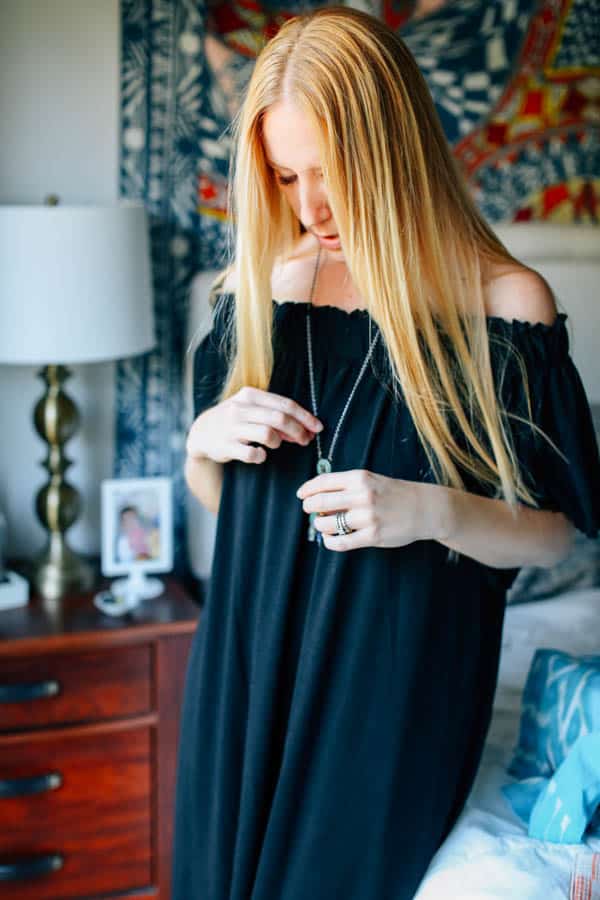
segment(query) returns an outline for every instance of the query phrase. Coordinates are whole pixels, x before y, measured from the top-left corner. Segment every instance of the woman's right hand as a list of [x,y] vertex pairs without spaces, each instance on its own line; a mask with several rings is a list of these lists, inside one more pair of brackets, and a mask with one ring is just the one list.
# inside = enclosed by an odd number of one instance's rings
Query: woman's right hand
[[[187,457],[198,458],[206,457],[221,463],[238,460],[248,463],[263,463],[268,455],[265,447],[278,448],[284,439],[306,446],[313,438],[321,423],[307,410],[290,398],[250,386],[244,386],[236,394],[201,413],[192,424],[186,442]],[[255,447],[250,442],[265,445]]]

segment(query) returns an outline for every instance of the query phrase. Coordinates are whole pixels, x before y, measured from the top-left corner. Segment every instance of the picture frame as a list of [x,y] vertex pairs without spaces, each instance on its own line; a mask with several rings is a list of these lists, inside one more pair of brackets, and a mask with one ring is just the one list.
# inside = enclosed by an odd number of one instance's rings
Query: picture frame
[[108,577],[122,575],[127,577],[113,583],[112,589],[136,598],[147,598],[157,596],[163,591],[163,583],[158,579],[147,578],[148,573],[169,572],[173,566],[173,514],[172,479],[167,477],[143,477],[130,479],[104,479],[101,484],[101,570],[103,575]]

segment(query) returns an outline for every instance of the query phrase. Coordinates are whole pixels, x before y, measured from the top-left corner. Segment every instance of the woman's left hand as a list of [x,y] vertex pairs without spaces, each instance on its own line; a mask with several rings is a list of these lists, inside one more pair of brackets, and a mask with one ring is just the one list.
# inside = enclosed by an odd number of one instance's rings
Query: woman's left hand
[[[317,512],[313,523],[316,530],[322,533],[324,545],[329,549],[343,551],[364,547],[390,548],[404,546],[417,540],[435,539],[432,524],[438,521],[444,489],[435,484],[409,481],[388,477],[365,470],[350,470],[323,473],[305,482],[296,492],[306,513]],[[345,511],[345,517],[351,533],[338,535],[335,511]]]

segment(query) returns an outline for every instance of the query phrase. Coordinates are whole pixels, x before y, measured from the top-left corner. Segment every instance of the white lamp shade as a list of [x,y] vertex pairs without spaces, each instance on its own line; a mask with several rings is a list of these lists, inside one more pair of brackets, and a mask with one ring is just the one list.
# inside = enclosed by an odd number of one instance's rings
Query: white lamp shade
[[129,204],[108,207],[30,206],[0,206],[0,363],[23,364],[72,364],[124,358],[150,350],[155,345],[151,271],[147,215],[143,204]]

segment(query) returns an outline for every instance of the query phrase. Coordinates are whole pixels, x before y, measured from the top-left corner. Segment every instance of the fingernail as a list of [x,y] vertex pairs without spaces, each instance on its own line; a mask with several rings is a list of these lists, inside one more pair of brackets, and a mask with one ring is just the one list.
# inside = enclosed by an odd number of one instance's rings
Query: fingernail
[[323,428],[323,424],[320,422],[319,422],[315,424],[314,429],[314,430],[319,431],[321,431]]

